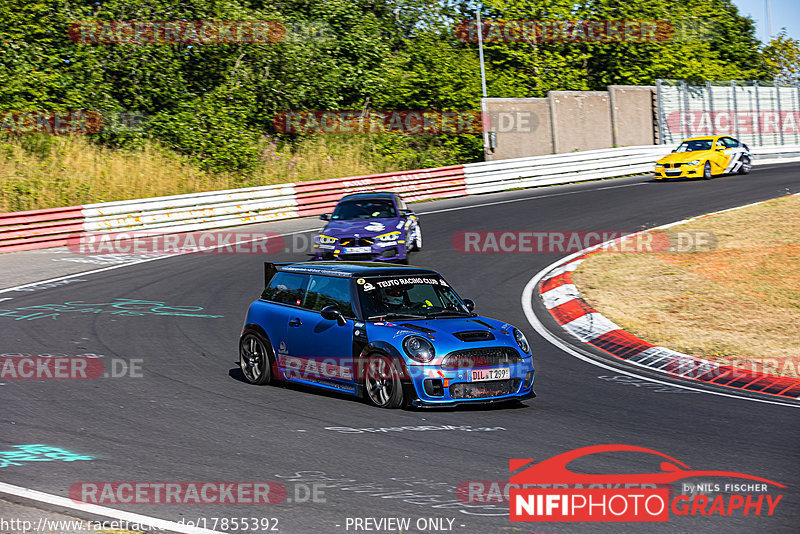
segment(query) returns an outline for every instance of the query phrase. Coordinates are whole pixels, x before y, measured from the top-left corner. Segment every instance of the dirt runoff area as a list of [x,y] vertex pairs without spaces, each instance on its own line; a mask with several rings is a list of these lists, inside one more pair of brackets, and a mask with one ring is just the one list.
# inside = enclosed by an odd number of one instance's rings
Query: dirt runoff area
[[[691,355],[751,370],[792,377],[800,377],[800,196],[795,195],[685,223],[665,230],[675,246],[664,252],[638,253],[603,252],[590,255],[574,274],[574,282],[586,301],[598,311],[622,327],[649,342]],[[699,250],[692,250],[690,237],[681,245],[676,236],[698,236]]]

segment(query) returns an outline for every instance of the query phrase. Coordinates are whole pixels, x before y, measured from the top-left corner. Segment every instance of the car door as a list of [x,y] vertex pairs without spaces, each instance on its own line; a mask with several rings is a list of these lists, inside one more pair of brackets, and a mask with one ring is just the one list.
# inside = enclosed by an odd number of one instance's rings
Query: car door
[[[336,387],[332,384],[351,384],[353,380],[353,330],[354,326],[350,292],[350,278],[319,275],[311,275],[304,297],[301,308],[293,309],[287,325],[287,344],[293,367],[292,379],[319,383],[326,386],[355,391],[349,386]],[[341,326],[336,320],[323,319],[320,312],[324,307],[335,305],[348,320]]]
[[724,137],[720,140],[726,147],[724,152],[728,157],[725,172],[737,172],[741,166],[741,158],[744,152],[744,149],[738,141],[731,137]]
[[309,282],[309,275],[299,273],[279,272],[274,275],[264,293],[262,299],[269,302],[265,317],[261,323],[265,330],[272,345],[275,357],[279,368],[284,368],[289,354],[288,323],[297,313],[304,298],[306,289]]
[[715,140],[711,153],[710,160],[712,164],[712,174],[720,174],[725,172],[731,157],[727,153],[727,148],[722,138]]

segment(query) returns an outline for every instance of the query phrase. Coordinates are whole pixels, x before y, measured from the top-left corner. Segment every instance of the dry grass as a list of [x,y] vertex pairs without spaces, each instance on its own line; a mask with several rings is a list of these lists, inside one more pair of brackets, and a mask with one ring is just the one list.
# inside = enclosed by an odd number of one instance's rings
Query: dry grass
[[26,136],[21,139],[10,139],[0,142],[0,212],[17,211],[178,194],[386,172],[392,170],[386,160],[372,154],[363,136],[349,139],[329,137],[312,138],[300,144],[291,151],[266,138],[263,143],[261,171],[254,176],[241,176],[233,173],[217,174],[206,172],[193,165],[185,158],[154,143],[148,143],[140,150],[122,150],[99,147],[79,136]]
[[739,210],[732,211],[672,228],[671,231],[696,230],[714,232],[718,240],[717,249],[710,252],[630,254],[594,254],[575,273],[575,282],[586,300],[596,309],[621,326],[650,342],[696,356],[756,370],[797,377],[800,370],[800,196],[794,196]]

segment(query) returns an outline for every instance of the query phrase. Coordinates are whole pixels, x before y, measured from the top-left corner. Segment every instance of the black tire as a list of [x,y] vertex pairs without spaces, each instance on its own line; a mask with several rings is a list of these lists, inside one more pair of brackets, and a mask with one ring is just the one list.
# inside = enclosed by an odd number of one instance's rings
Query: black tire
[[422,250],[423,241],[422,238],[422,233],[421,229],[419,225],[417,225],[414,237],[413,250],[418,251]]
[[751,159],[747,156],[743,156],[741,160],[741,165],[738,172],[739,174],[744,175],[749,174],[752,167]]
[[261,334],[253,330],[246,330],[240,338],[239,347],[239,361],[240,367],[245,378],[250,384],[261,385],[269,384],[273,380],[272,367],[273,357],[270,345]]
[[708,180],[712,179],[711,166],[710,162],[706,161],[704,166],[703,175],[703,179]]
[[367,357],[364,373],[364,397],[372,405],[380,408],[393,409],[400,407],[403,403],[403,391],[399,369],[399,362],[387,356],[376,354]]

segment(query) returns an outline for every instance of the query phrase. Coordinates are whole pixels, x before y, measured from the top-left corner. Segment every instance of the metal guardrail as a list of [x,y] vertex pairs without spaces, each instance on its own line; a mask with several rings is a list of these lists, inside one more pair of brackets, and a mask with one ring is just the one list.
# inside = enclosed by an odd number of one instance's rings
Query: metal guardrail
[[[407,201],[427,200],[616,177],[650,172],[656,159],[671,148],[662,144],[586,151],[354,177],[121,201],[70,207],[0,214],[0,252],[7,252],[63,246],[89,232],[130,232],[145,231],[151,234],[168,234],[226,227],[325,213],[345,194],[364,191],[391,191],[401,193]],[[753,149],[756,165],[766,162],[800,161],[800,145],[761,147]]]

